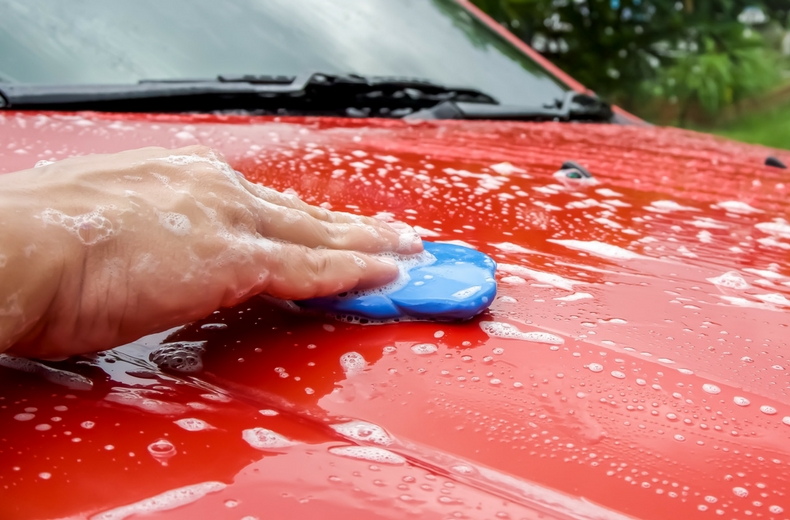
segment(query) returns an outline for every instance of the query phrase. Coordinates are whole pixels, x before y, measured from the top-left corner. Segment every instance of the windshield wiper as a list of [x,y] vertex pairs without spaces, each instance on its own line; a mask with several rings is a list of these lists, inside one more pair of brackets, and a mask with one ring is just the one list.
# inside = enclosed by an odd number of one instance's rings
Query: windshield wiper
[[126,112],[241,112],[248,114],[300,115],[324,115],[348,117],[400,117],[448,101],[467,103],[496,104],[496,99],[475,89],[447,87],[419,79],[312,73],[298,76],[220,76],[215,79],[162,80],[143,80],[136,84],[106,85],[45,85],[0,83],[0,107],[8,109],[61,110],[88,110]]
[[420,79],[312,73],[297,76],[277,76],[257,75],[219,76],[215,79],[143,80],[136,84],[102,85],[48,85],[0,83],[0,108],[28,110],[85,110],[123,112],[200,112],[295,116],[384,117],[393,118],[506,120],[539,121],[612,121],[611,106],[592,96],[568,91],[562,99],[537,107],[501,105],[491,96],[472,88],[442,86]]
[[562,121],[612,122],[614,118],[614,112],[609,104],[593,96],[572,91],[567,91],[563,97],[551,103],[536,107],[512,105],[490,105],[451,100],[440,103],[433,107],[405,116],[409,119],[453,119],[476,120],[509,120],[532,121]]

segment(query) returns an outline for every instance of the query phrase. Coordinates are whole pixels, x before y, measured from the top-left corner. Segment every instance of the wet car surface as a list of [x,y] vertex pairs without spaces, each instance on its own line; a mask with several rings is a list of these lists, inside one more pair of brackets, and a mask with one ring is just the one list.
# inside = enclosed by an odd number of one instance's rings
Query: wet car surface
[[[147,518],[585,518],[786,518],[790,509],[790,401],[788,397],[790,278],[789,173],[762,165],[770,150],[674,129],[549,123],[433,122],[183,115],[172,116],[7,112],[0,114],[2,171],[30,168],[38,161],[152,145],[177,146],[199,143],[217,148],[247,178],[337,210],[396,219],[415,225],[426,240],[461,242],[491,255],[498,263],[498,296],[491,308],[470,322],[364,325],[288,311],[259,297],[186,326],[103,353],[59,362],[25,362],[2,357],[0,392],[0,518],[124,518],[148,512]],[[165,371],[148,358],[163,342],[201,366],[192,373]],[[588,167],[597,183],[554,174],[569,158]]]

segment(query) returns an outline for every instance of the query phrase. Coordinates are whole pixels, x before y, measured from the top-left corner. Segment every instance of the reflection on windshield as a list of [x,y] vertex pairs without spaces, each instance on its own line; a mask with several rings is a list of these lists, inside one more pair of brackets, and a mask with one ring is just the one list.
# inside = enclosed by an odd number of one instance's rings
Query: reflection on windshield
[[219,2],[215,0],[137,0],[133,3],[122,0],[0,0],[0,81],[49,84],[133,83],[141,79],[215,78],[218,74],[279,74],[292,75],[316,70],[328,73],[417,77],[445,85],[471,87],[489,93],[504,104],[537,105],[561,96],[566,88],[521,52],[451,0],[230,0]]

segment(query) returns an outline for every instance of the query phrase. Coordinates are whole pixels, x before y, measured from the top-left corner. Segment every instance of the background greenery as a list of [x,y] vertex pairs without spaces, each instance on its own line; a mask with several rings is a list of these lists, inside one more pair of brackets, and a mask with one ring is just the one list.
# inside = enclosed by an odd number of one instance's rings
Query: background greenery
[[772,146],[790,148],[790,14],[789,0],[475,0],[477,5],[557,65],[603,97],[652,122],[698,128]]

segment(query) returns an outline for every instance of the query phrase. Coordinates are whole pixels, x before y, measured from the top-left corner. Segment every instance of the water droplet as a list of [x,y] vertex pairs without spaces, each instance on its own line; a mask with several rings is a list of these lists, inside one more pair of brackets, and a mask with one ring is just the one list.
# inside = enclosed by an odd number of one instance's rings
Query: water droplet
[[713,384],[707,383],[702,385],[702,390],[710,394],[719,394],[722,390],[717,386]]
[[27,421],[31,420],[35,418],[35,415],[32,413],[19,413],[14,416],[14,419],[18,421]]
[[160,439],[149,445],[148,448],[149,453],[159,462],[164,466],[167,466],[167,461],[171,458],[176,455],[177,451],[173,444],[169,441],[165,439]]
[[785,416],[784,418],[783,416],[782,422],[786,425],[790,426],[790,416]]
[[627,376],[622,372],[618,371],[612,371],[611,374],[614,377],[619,379],[623,379]]
[[596,373],[601,372],[603,371],[603,367],[601,364],[595,363],[591,363],[587,366],[589,370]]
[[340,363],[344,373],[348,376],[354,375],[363,371],[366,365],[366,361],[362,355],[356,352],[349,352],[344,354],[340,358]]
[[760,407],[760,411],[768,415],[773,415],[777,413],[777,411],[774,407],[767,405],[763,405]]
[[750,402],[747,398],[739,396],[735,396],[733,399],[734,403],[739,406],[747,406],[751,403]]
[[411,347],[411,349],[415,354],[422,355],[427,355],[435,353],[438,349],[437,345],[430,343],[423,343],[421,344],[416,344]]
[[785,511],[784,510],[781,506],[775,505],[773,505],[769,507],[769,511],[774,514],[780,514]]
[[747,497],[749,493],[745,488],[741,487],[734,487],[732,490],[734,494],[738,497],[743,498]]
[[683,435],[679,434],[675,434],[674,437],[675,440],[681,442],[685,441],[685,437]]

